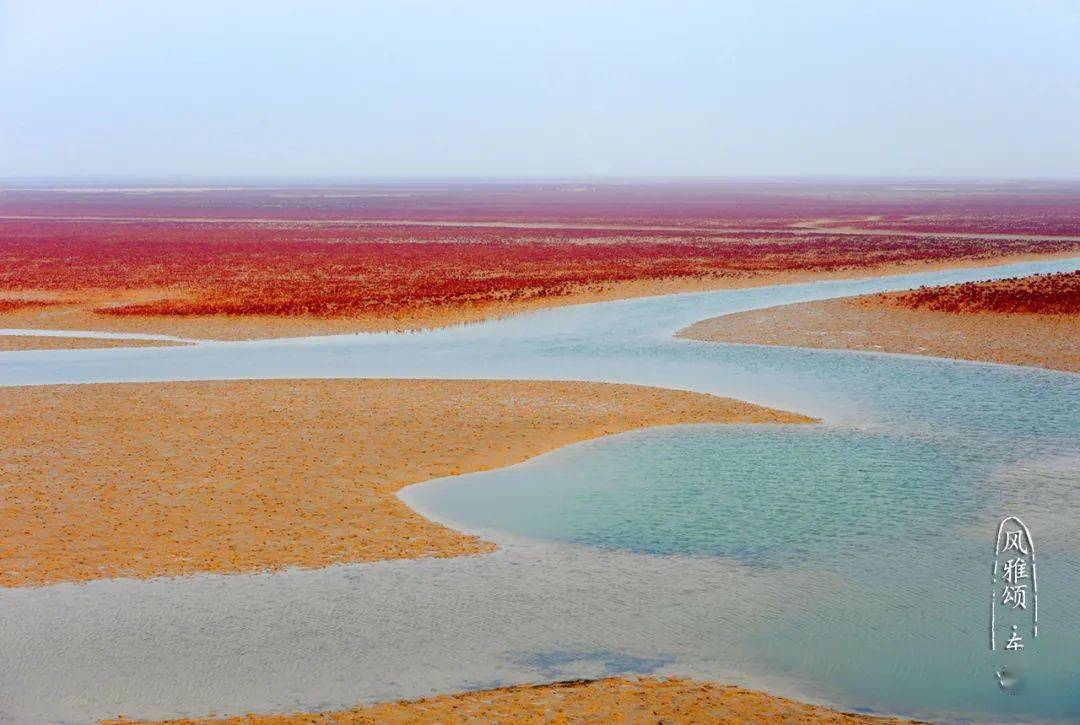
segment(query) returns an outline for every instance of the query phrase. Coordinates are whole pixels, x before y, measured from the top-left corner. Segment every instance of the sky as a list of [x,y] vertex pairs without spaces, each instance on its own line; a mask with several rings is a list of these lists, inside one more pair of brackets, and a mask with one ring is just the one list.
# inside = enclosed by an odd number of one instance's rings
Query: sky
[[430,178],[693,178],[789,177],[1080,178],[1080,1],[1062,0],[731,2],[540,1],[232,2],[227,1],[0,0],[0,178],[59,177],[353,179]]

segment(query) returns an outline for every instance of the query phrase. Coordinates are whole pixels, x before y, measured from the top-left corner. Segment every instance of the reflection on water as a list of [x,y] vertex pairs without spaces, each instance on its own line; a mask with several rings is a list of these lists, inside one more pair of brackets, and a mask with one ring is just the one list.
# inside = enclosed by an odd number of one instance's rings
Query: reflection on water
[[531,652],[518,658],[518,662],[524,666],[539,671],[546,679],[555,680],[565,677],[569,667],[576,667],[581,677],[598,678],[609,677],[630,672],[642,674],[653,674],[674,663],[674,658],[669,656],[651,657],[641,657],[631,653],[606,650],[582,651],[560,651]]
[[[480,325],[424,333],[182,347],[0,353],[0,384],[277,377],[469,377],[602,380],[654,384],[728,395],[824,417],[825,425],[796,427],[683,427],[639,432],[564,449],[522,466],[409,489],[405,497],[423,511],[491,534],[505,549],[493,556],[362,565],[269,575],[102,582],[0,592],[0,719],[31,722],[86,721],[118,715],[157,717],[348,707],[360,700],[412,697],[478,686],[627,672],[667,672],[736,681],[841,705],[917,714],[1038,715],[1080,719],[1080,548],[1074,528],[1080,517],[1080,376],[1000,366],[674,340],[673,331],[703,317],[768,305],[937,283],[1077,268],[1069,261],[881,279],[678,296],[553,310]],[[1009,662],[987,650],[988,604],[993,534],[1005,515],[1021,516],[1039,546],[1040,638],[1024,656],[1023,690],[1011,697],[1000,690],[997,671]]]

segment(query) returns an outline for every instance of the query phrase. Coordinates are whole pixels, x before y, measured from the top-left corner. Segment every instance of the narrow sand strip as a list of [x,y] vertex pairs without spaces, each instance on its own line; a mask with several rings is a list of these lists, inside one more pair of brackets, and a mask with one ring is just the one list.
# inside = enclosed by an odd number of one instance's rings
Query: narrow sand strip
[[153,347],[186,345],[191,343],[163,340],[145,340],[126,338],[61,337],[57,336],[27,335],[0,335],[0,351],[37,350],[111,348],[118,347]]
[[286,380],[142,384],[67,385],[0,389],[0,467],[4,489],[0,515],[5,524],[0,544],[0,586],[33,586],[101,578],[173,576],[203,572],[228,573],[429,556],[448,557],[492,551],[493,545],[425,520],[394,496],[402,487],[437,477],[506,466],[573,442],[647,426],[692,423],[807,422],[806,417],[701,394],[635,386],[563,382],[387,380]]
[[1042,315],[987,313],[958,313],[905,309],[884,304],[870,296],[863,298],[826,300],[744,312],[705,320],[679,331],[678,337],[705,341],[854,350],[920,355],[1032,366],[1080,373],[1080,320],[1077,315]]
[[[522,686],[441,696],[412,701],[384,703],[343,711],[314,714],[252,715],[221,719],[187,719],[163,721],[171,725],[338,725],[368,723],[456,723],[479,722],[518,723],[661,723],[665,722],[732,723],[899,723],[907,721],[844,713],[736,687],[683,679],[633,678],[613,678],[593,681],[577,681],[534,686]],[[130,720],[116,720],[111,725],[132,724]]]

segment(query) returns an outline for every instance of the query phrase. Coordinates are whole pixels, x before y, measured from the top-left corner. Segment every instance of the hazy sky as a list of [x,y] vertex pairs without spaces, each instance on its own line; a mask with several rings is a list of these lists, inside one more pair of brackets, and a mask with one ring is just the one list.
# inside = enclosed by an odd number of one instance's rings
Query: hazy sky
[[980,177],[1080,177],[1080,1],[947,0],[742,2],[560,2],[556,0],[489,2],[146,2],[0,0],[0,176],[55,175],[354,177],[477,177],[835,175]]

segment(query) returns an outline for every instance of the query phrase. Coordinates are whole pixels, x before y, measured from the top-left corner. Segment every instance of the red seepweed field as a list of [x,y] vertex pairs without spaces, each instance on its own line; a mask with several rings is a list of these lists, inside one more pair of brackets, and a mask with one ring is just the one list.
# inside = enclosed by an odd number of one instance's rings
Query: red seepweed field
[[923,287],[913,291],[889,296],[888,300],[892,304],[913,309],[924,309],[954,313],[988,312],[1013,314],[1072,315],[1080,314],[1080,272],[1040,275],[986,282],[970,283],[938,287]]
[[[959,219],[928,235],[925,222],[914,222],[911,235],[892,226],[885,232],[851,230],[919,211],[918,202],[879,191],[762,189],[698,187],[585,187],[586,191],[500,186],[400,186],[322,190],[9,190],[0,196],[0,313],[32,314],[50,306],[72,307],[122,329],[126,320],[220,317],[332,320],[363,319],[385,328],[407,326],[410,318],[437,325],[439,314],[467,312],[471,319],[519,308],[596,298],[746,284],[1009,257],[1080,252],[1080,232],[1069,225],[1080,208],[1080,190],[1014,194],[991,205],[982,194],[953,200],[950,212],[934,195],[925,217]],[[1016,238],[970,236],[972,213],[982,213],[994,235],[1002,233],[1002,218],[1014,218]],[[1037,237],[1030,230],[1045,227],[1056,233]]]

